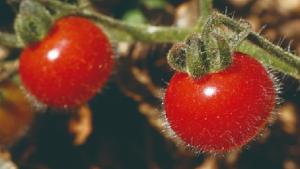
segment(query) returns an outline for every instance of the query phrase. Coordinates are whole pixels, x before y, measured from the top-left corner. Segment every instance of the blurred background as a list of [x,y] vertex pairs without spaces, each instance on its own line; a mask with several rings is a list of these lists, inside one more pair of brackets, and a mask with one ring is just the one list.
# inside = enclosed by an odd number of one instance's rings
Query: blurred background
[[[300,93],[299,80],[278,72],[274,72],[276,77],[280,80],[282,88],[278,94],[281,101],[275,114],[266,130],[264,130],[258,138],[240,150],[236,150],[223,155],[201,154],[194,154],[183,146],[178,146],[175,140],[165,132],[161,115],[163,111],[162,100],[164,89],[173,73],[166,61],[166,55],[172,44],[154,44],[113,42],[118,61],[111,79],[104,89],[86,105],[77,110],[61,111],[53,110],[49,108],[37,113],[28,104],[24,94],[16,83],[18,75],[11,75],[8,80],[0,83],[1,96],[6,97],[6,102],[0,104],[0,127],[5,128],[0,130],[0,141],[2,149],[0,155],[0,169],[11,169],[15,168],[26,169],[296,169],[300,168],[300,140],[299,121]],[[297,54],[300,53],[300,0],[214,0],[214,8],[235,18],[245,18],[252,24],[253,30],[259,32],[271,41]],[[93,6],[102,13],[134,24],[149,23],[155,25],[162,25],[191,26],[195,24],[198,10],[196,0],[93,0]],[[0,0],[0,30],[11,32],[16,8],[17,0]],[[18,57],[20,50],[8,49],[0,45],[0,59],[10,60]]]

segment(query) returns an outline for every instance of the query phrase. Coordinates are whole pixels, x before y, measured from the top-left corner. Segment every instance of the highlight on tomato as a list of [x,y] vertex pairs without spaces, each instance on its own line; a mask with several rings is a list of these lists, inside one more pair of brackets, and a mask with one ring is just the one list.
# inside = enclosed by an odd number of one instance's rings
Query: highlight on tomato
[[200,151],[207,152],[226,152],[243,146],[253,139],[265,126],[269,117],[270,117],[276,103],[276,93],[273,81],[266,70],[263,65],[248,55],[243,53],[235,52],[233,58],[233,63],[221,71],[214,73],[209,73],[195,79],[191,77],[186,73],[176,72],[172,78],[167,88],[164,100],[165,114],[167,122],[171,130],[185,143]]

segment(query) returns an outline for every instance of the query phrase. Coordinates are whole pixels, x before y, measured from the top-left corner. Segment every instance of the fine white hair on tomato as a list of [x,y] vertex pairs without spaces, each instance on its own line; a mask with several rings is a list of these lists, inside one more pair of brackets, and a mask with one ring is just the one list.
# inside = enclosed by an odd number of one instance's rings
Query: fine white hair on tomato
[[[163,123],[163,128],[161,132],[163,133],[163,135],[172,140],[179,149],[183,149],[189,152],[191,152],[195,154],[197,156],[204,155],[206,154],[215,157],[224,157],[228,154],[232,152],[236,152],[236,151],[240,152],[243,148],[243,147],[247,146],[247,144],[244,146],[240,147],[236,147],[230,150],[222,152],[216,150],[212,150],[208,151],[206,151],[212,148],[204,145],[202,146],[197,146],[197,147],[191,144],[189,144],[182,140],[180,135],[173,130],[166,115],[166,113],[164,107],[164,98],[165,96],[163,95],[161,100],[162,108],[161,114],[160,117],[162,119]],[[166,89],[160,89],[164,92],[161,92],[165,94]],[[231,141],[233,140],[228,140]]]
[[280,95],[282,92],[282,79],[281,81],[279,72],[271,68],[267,67],[265,67],[266,70],[273,83],[273,87],[275,90],[275,106],[272,111],[271,114],[271,115],[268,120],[266,128],[268,128],[272,126],[275,122],[278,116],[278,109],[280,105],[284,102],[283,98],[280,97]]
[[25,87],[22,85],[20,85],[20,88],[22,92],[28,100],[32,107],[35,112],[45,112],[46,108],[47,110],[47,105],[46,105],[39,101],[32,95],[31,95],[29,91],[27,91]]

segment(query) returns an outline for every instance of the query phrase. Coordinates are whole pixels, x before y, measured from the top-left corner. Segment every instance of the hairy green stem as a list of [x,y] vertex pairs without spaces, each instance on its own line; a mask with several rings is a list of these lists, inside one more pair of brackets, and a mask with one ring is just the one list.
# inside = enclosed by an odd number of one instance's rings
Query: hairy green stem
[[212,35],[215,37],[215,38],[217,42],[219,53],[219,59],[220,59],[219,61],[220,67],[218,67],[218,69],[227,67],[227,66],[231,64],[232,60],[232,56],[231,58],[232,53],[231,48],[228,41],[227,40],[227,39],[220,35],[216,33]]
[[244,41],[238,48],[237,50],[248,54],[256,59],[265,65],[281,72],[283,72],[291,76],[297,78],[295,79],[300,79],[300,71],[299,66],[294,66],[288,63],[283,61],[279,58],[269,53],[265,50],[253,44],[249,41]]
[[[162,26],[140,25],[134,25],[122,22],[113,18],[103,15],[91,10],[78,7],[79,6],[69,5],[60,1],[54,0],[37,0],[60,10],[65,11],[65,15],[81,15],[92,19],[99,23],[108,30],[108,32],[112,30],[124,33],[127,36],[136,41],[149,42],[153,43],[162,42],[170,43],[184,40],[190,33],[199,31],[199,26],[202,30],[203,19],[199,23],[196,29],[188,28],[166,27]],[[300,58],[292,54],[273,44],[255,32],[251,32],[247,37],[248,42],[244,40],[238,49],[243,52],[253,55],[255,58],[263,63],[287,74],[300,79]],[[224,25],[228,26],[235,31],[240,32],[245,28],[238,21],[219,13],[215,14],[222,19]],[[23,47],[18,42],[15,36],[10,34],[0,33],[0,43],[10,47]],[[123,40],[125,39],[122,37],[114,36],[114,41]],[[211,0],[198,0],[200,2],[209,4]],[[202,13],[203,16],[207,15],[209,10]],[[205,5],[202,6],[204,9]]]
[[[186,35],[193,31],[192,29],[186,28],[180,28],[169,26],[160,26],[144,25],[140,24],[136,25],[123,22],[101,14],[93,10],[87,9],[78,10],[78,7],[71,5],[66,4],[62,2],[54,0],[38,0],[41,2],[54,7],[65,11],[64,14],[67,15],[73,14],[83,16],[94,20],[102,24],[102,25],[121,32],[125,32],[131,36],[135,41],[150,42],[168,43],[169,42],[177,42],[185,39]],[[123,40],[125,38],[119,37]]]
[[208,18],[211,14],[213,9],[212,0],[198,0],[199,7],[200,17],[204,18]]
[[206,21],[209,17],[213,11],[213,9],[212,0],[198,0],[199,8],[199,20],[197,24],[196,25],[196,31],[198,32],[202,32],[203,26],[205,25]]
[[6,79],[10,77],[15,73],[16,73],[19,67],[19,61],[17,58],[16,60],[3,62],[0,62],[0,82],[1,82]]
[[202,48],[204,45],[199,34],[191,34],[190,37],[188,37],[186,41],[187,46],[186,59],[185,64],[186,62],[186,69],[188,74],[194,78],[200,77],[202,75],[208,72],[209,64],[208,62],[207,64],[207,57],[202,57],[203,55],[203,48]]
[[[276,45],[275,45],[255,32],[250,32],[248,36],[247,37],[248,42],[244,41],[239,49],[243,52],[247,52],[249,54],[253,54],[254,57],[259,60],[265,64],[270,66],[276,69],[286,73],[299,79],[300,75],[300,57],[286,51],[280,47]],[[242,31],[244,28],[239,22],[225,15],[219,13],[215,13],[222,21],[225,25],[231,28],[232,30],[237,31]],[[248,43],[251,42],[252,44]]]
[[119,29],[124,32],[124,31],[130,34],[136,41],[149,42],[156,42],[160,43],[169,42],[177,42],[185,39],[186,35],[190,33],[191,29],[186,28],[168,27],[159,26],[143,25],[139,25],[127,24],[123,22],[119,21],[95,12],[93,11],[88,10],[84,10],[80,15],[93,19],[99,22],[105,26],[111,27],[111,28],[115,29]]
[[[261,36],[254,32],[250,32],[247,38],[251,43],[242,42],[243,48],[239,48],[242,52],[255,53],[255,56],[263,56],[254,51],[266,51],[261,53],[265,56],[263,57],[255,57],[260,61],[265,64],[270,66],[275,69],[279,70],[296,78],[300,78],[300,58],[292,54],[273,44]],[[193,30],[173,27],[162,27],[142,25],[137,26],[125,24],[110,17],[105,16],[94,12],[84,11],[83,14],[84,16],[89,17],[103,24],[116,29],[120,29],[130,34],[134,39],[138,41],[151,42],[174,42],[183,40]],[[233,19],[219,13],[217,15],[223,20],[225,25],[230,27],[232,30],[240,32],[245,29],[243,25]],[[246,45],[246,48],[252,50],[244,50]],[[280,64],[277,62],[283,62]]]
[[0,44],[4,46],[16,48],[21,48],[23,47],[22,43],[20,43],[15,35],[13,34],[8,33],[0,32]]

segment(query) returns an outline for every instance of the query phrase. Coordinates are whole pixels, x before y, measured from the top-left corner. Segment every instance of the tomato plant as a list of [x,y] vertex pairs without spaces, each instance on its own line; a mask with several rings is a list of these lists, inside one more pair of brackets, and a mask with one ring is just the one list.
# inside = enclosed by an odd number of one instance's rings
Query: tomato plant
[[176,134],[180,138],[186,143],[200,150],[208,152],[222,152],[230,150],[237,147],[241,147],[255,137],[258,133],[265,125],[275,105],[275,100],[276,94],[273,82],[266,70],[259,62],[245,54],[241,53],[235,53],[233,57],[233,63],[225,69],[215,73],[210,73],[196,79],[191,78],[187,73],[177,73],[173,76],[167,89],[164,102],[165,108],[166,118],[171,128]]
[[[297,44],[282,42],[286,50],[264,38],[262,34],[272,32],[272,40],[276,41],[278,35],[285,34],[292,30],[284,32],[274,26],[258,33],[254,31],[270,19],[268,12],[243,13],[244,19],[237,20],[213,8],[213,4],[220,8],[225,4],[210,0],[198,0],[160,4],[158,8],[139,2],[131,4],[121,9],[119,4],[116,8],[111,4],[93,3],[88,0],[69,1],[51,0],[21,0],[14,2],[6,1],[12,5],[13,15],[6,21],[15,21],[1,26],[6,32],[0,32],[0,48],[3,44],[8,53],[0,55],[1,70],[0,75],[1,82],[11,78],[19,69],[21,82],[32,101],[38,100],[46,105],[50,106],[50,110],[38,116],[35,128],[21,144],[12,148],[12,157],[21,167],[70,168],[110,167],[115,168],[112,163],[124,168],[147,168],[146,164],[132,162],[138,165],[122,166],[124,160],[118,161],[111,160],[109,156],[114,157],[114,152],[108,154],[107,160],[100,159],[110,150],[127,151],[122,141],[132,144],[142,130],[154,127],[158,131],[165,130],[165,123],[170,131],[163,133],[166,137],[175,136],[185,142],[179,148],[187,145],[204,152],[222,153],[240,148],[255,138],[265,127],[276,103],[276,86],[263,64],[284,74],[284,83],[290,84],[290,78],[300,79],[300,58],[289,51],[297,48]],[[153,142],[157,150],[150,151],[150,156],[146,154],[147,158],[155,154],[176,156],[176,164],[169,163],[163,167],[153,159],[150,167],[167,168],[178,166],[184,167],[180,161],[192,168],[204,168],[208,165],[214,168],[222,168],[226,165],[245,168],[245,158],[252,154],[260,154],[254,165],[264,162],[271,167],[297,163],[293,158],[284,158],[282,154],[291,156],[286,147],[291,137],[297,139],[297,104],[294,110],[279,109],[280,113],[286,115],[279,118],[275,130],[267,130],[259,148],[245,154],[234,153],[230,160],[203,156],[203,163],[196,157],[190,156],[175,148],[168,152],[168,145],[151,129],[144,143]],[[25,102],[16,99],[8,87],[3,87],[2,90],[11,92],[2,93],[0,85],[0,93],[4,96],[0,106],[0,144],[10,144],[23,133],[32,119],[31,108],[25,107]],[[116,76],[107,93],[86,104],[106,83],[114,65],[113,52],[110,40],[116,43],[116,50],[120,56]],[[164,79],[169,77],[168,63],[176,72],[167,89],[164,100],[166,123],[160,118],[162,88],[164,84]],[[292,104],[297,99],[298,85],[293,83],[282,95],[288,104]],[[78,148],[85,154],[91,154],[91,158],[100,160],[91,163],[75,154]],[[278,130],[281,124],[284,128],[291,121],[296,122],[287,126],[292,130]],[[255,9],[259,3],[251,3],[244,6]],[[280,9],[279,13],[289,14],[294,12]],[[122,144],[116,148],[117,143],[109,144],[113,140],[117,140]],[[140,124],[129,126],[134,120],[140,120]],[[90,153],[90,147],[101,148]],[[242,9],[241,5],[231,4],[229,5]],[[15,55],[23,48],[20,57]],[[147,121],[138,117],[139,112]],[[262,20],[257,20],[258,16],[264,16]],[[52,112],[51,107],[60,109]],[[273,165],[274,158],[279,160]],[[280,16],[280,22],[286,18]],[[250,25],[254,21],[254,30]],[[285,24],[285,28],[289,28],[290,24]],[[149,144],[140,144],[148,148]],[[146,149],[137,148],[147,153]],[[37,104],[41,109],[45,106]],[[160,139],[152,141],[152,137]],[[165,152],[159,150],[166,147]],[[248,54],[239,53],[234,51],[240,51]],[[133,132],[124,134],[127,130]],[[119,20],[110,16],[124,19]],[[274,156],[273,151],[279,152]],[[163,57],[167,54],[167,60]],[[259,168],[256,166],[247,168]],[[292,21],[297,18],[291,17]],[[158,144],[167,145],[162,147]]]
[[109,41],[104,33],[95,25],[90,21],[81,17],[69,16],[56,21],[49,33],[42,41],[31,45],[24,49],[20,58],[20,74],[21,80],[26,89],[40,101],[50,106],[58,108],[78,106],[89,100],[102,87],[109,77],[113,65],[112,52],[112,48]]

